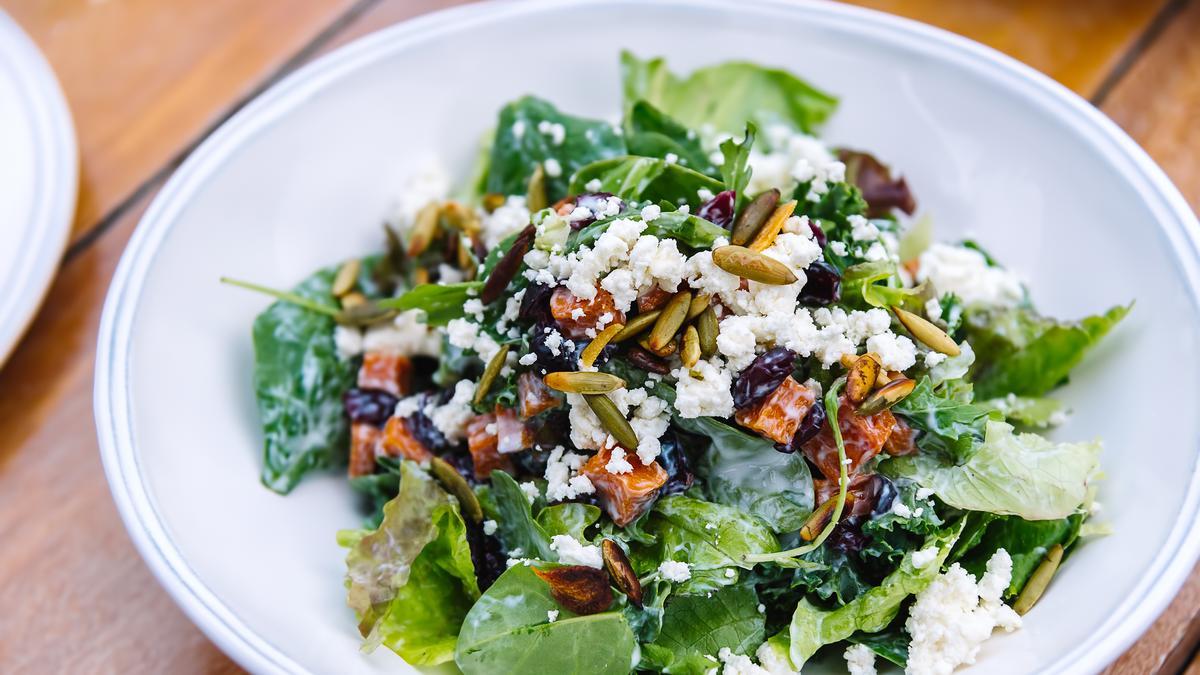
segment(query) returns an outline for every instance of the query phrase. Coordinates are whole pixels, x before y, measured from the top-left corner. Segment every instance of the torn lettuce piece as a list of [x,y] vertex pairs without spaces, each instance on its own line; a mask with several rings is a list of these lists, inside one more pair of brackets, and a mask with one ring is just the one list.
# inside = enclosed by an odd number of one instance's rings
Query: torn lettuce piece
[[1056,399],[1045,397],[1028,397],[1011,395],[990,400],[979,403],[981,406],[993,409],[1002,415],[1007,420],[1024,426],[1044,428],[1060,424],[1065,420],[1066,414],[1062,402]]
[[985,425],[989,420],[1000,419],[992,408],[965,403],[942,396],[935,392],[929,377],[923,377],[909,395],[893,407],[892,412],[899,415],[912,427],[923,432],[917,443],[922,449],[939,453],[948,461],[959,462],[969,457],[984,439]]
[[701,201],[699,196],[702,190],[715,194],[722,190],[722,182],[677,163],[669,162],[663,158],[628,155],[593,162],[579,168],[572,179],[568,190],[571,195],[589,191],[587,186],[594,181],[599,181],[599,192],[610,193],[630,202],[668,202],[673,205],[694,204],[698,205]]
[[716,179],[722,174],[712,163],[703,148],[698,134],[693,130],[689,129],[646,101],[635,101],[624,122],[625,136],[629,154],[665,158],[673,154],[681,165]]
[[714,666],[711,658],[726,648],[736,654],[752,654],[764,640],[764,615],[758,611],[759,600],[753,588],[745,585],[721,589],[705,595],[686,595],[673,598],[667,603],[661,629],[654,642],[642,646],[643,658],[639,668],[651,668],[666,672],[702,675]]

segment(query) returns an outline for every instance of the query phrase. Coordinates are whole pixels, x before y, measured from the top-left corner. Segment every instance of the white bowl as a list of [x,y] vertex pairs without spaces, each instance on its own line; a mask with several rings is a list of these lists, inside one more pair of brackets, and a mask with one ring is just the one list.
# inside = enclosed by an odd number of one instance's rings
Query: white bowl
[[842,5],[765,1],[730,4],[714,0],[615,1],[479,4],[426,16],[369,36],[308,66],[271,89],[212,135],[180,168],[145,215],[118,269],[105,307],[96,372],[96,417],[106,472],[131,536],[160,581],[208,636],[248,669],[264,672],[407,672],[407,666],[384,649],[363,657],[353,619],[343,602],[342,559],[333,532],[361,521],[342,475],[312,476],[286,499],[258,485],[260,438],[252,395],[250,323],[266,300],[216,283],[223,273],[286,287],[323,264],[379,247],[379,225],[403,176],[438,157],[461,176],[503,102],[533,92],[571,111],[606,117],[619,111],[618,49],[665,55],[676,70],[736,58],[783,66],[841,97],[841,107],[827,130],[831,140],[869,149],[902,170],[943,238],[970,232],[1030,280],[1037,304],[1051,315],[1074,317],[1136,298],[1133,314],[1077,372],[1063,394],[1076,413],[1059,438],[1105,438],[1103,504],[1116,534],[1089,542],[1071,557],[1021,631],[991,639],[971,673],[1096,672],[1128,646],[1166,606],[1197,558],[1197,440],[1200,268],[1195,217],[1166,177],[1126,135],[1085,102],[1045,77],[987,48],[917,23]]

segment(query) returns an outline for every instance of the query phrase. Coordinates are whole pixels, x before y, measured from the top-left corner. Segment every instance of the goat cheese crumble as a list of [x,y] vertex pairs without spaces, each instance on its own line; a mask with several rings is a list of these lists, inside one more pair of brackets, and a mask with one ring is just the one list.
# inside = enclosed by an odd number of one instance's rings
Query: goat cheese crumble
[[594,545],[585,545],[569,535],[555,535],[551,538],[550,549],[558,553],[559,562],[570,565],[582,565],[600,569],[603,565],[601,549]]

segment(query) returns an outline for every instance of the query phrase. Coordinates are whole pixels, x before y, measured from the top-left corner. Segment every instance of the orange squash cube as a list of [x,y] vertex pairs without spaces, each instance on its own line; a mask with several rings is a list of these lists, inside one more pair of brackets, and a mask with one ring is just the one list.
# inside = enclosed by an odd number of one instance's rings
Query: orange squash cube
[[466,425],[468,448],[473,460],[475,477],[480,480],[485,480],[489,478],[493,470],[500,469],[510,473],[514,473],[510,457],[499,454],[498,447],[498,434],[495,426],[489,431],[488,427],[497,423],[494,414],[475,415]]
[[375,469],[375,459],[382,435],[381,430],[369,423],[352,423],[351,428],[351,441],[349,457],[349,476],[353,478],[372,474]]
[[577,297],[566,288],[560,286],[553,292],[550,302],[551,313],[565,337],[575,340],[585,338],[587,329],[597,329],[599,317],[605,314],[612,314],[610,323],[624,323],[625,319],[624,313],[617,310],[612,295],[603,289],[597,288],[595,297],[589,300]]
[[528,419],[535,416],[543,411],[559,407],[563,400],[558,393],[546,386],[542,378],[527,370],[518,377],[518,399],[520,407],[520,415],[522,419]]
[[657,461],[644,465],[635,453],[627,452],[625,458],[633,467],[632,472],[619,474],[609,473],[606,467],[612,455],[612,448],[606,447],[595,454],[582,466],[579,473],[588,477],[596,489],[600,502],[612,520],[619,526],[624,527],[650,509],[661,487],[666,483],[669,474]]
[[896,417],[894,426],[883,447],[883,451],[889,455],[896,457],[914,454],[918,451],[915,441],[915,431],[901,419]]
[[[870,513],[875,504],[877,484],[873,474],[857,474],[849,478],[847,501],[842,515],[842,519],[852,516],[864,516]],[[839,489],[839,481],[835,479],[828,479],[814,478],[815,504],[819,505],[832,498],[837,496]]]
[[735,416],[736,421],[743,426],[758,432],[764,437],[782,444],[790,444],[800,424],[807,415],[815,401],[814,393],[788,375],[777,389],[754,406],[737,412]]
[[518,416],[515,410],[497,405],[494,410],[497,438],[497,450],[502,455],[515,453],[533,447],[533,434]]
[[404,355],[392,352],[374,351],[364,354],[363,361],[358,373],[357,384],[358,388],[383,390],[398,398],[409,394],[412,368],[411,360]]
[[[879,453],[895,425],[895,417],[888,409],[871,416],[859,416],[854,413],[856,406],[843,395],[839,400],[838,421],[845,448],[846,458],[850,460],[847,469],[852,476],[867,462]],[[828,419],[816,436],[805,444],[802,449],[805,455],[827,479],[838,479],[840,469],[836,445]]]
[[384,452],[391,457],[399,457],[419,462],[425,461],[432,458],[432,454],[419,440],[415,438],[409,430],[403,418],[395,416],[388,419],[383,431],[382,447]]

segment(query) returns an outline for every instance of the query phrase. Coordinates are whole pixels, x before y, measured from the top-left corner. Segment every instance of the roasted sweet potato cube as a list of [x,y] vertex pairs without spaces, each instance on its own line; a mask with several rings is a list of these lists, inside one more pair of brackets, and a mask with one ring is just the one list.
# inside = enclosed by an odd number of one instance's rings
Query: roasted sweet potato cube
[[555,319],[563,335],[573,340],[586,338],[588,329],[597,329],[599,317],[605,314],[612,314],[609,323],[624,323],[624,314],[616,309],[612,295],[607,291],[597,288],[595,297],[589,300],[577,297],[564,287],[559,286],[552,294],[550,303],[551,313]]
[[664,290],[657,285],[641,295],[637,299],[637,305],[639,312],[646,312],[661,308],[672,298],[674,294]]
[[668,475],[665,469],[655,461],[645,466],[633,452],[626,453],[625,458],[634,468],[630,473],[610,474],[606,467],[612,456],[612,448],[604,448],[594,455],[580,468],[580,474],[587,476],[594,486],[601,503],[612,520],[619,526],[628,525],[651,508],[660,489],[667,481]]
[[[848,497],[842,518],[868,515],[873,509],[877,499],[881,481],[876,479],[874,474],[858,474],[850,477],[848,487]],[[840,482],[836,479],[828,479],[814,478],[815,504],[821,504],[829,499],[837,496]]]
[[[848,473],[854,474],[867,462],[879,453],[895,425],[895,417],[888,409],[871,416],[854,415],[855,405],[844,396],[839,399],[838,420],[848,461]],[[836,445],[828,419],[817,435],[801,447],[804,454],[820,471],[827,478],[834,479],[839,476],[839,463]]]
[[915,431],[901,419],[897,417],[893,428],[884,445],[883,451],[891,456],[903,456],[917,453],[917,447],[915,441]]
[[790,444],[800,424],[808,413],[815,401],[814,393],[789,375],[774,391],[754,406],[737,412],[734,417],[738,423],[759,433],[766,438],[782,444]]
[[518,416],[515,410],[496,405],[494,413],[497,437],[497,450],[502,455],[515,453],[532,447],[533,441],[533,433]]
[[374,351],[364,354],[362,365],[359,370],[357,384],[359,388],[383,390],[397,397],[408,395],[410,388],[412,365],[409,357],[393,352]]
[[392,457],[400,457],[419,462],[430,459],[432,455],[429,451],[409,430],[404,418],[394,416],[389,418],[384,428],[382,444],[383,452]]
[[489,478],[493,470],[498,469],[504,470],[509,473],[513,473],[513,467],[510,458],[499,453],[498,448],[498,438],[495,415],[491,414],[474,416],[466,425],[469,452],[473,461],[475,475],[478,480],[485,480]]
[[561,405],[562,399],[558,393],[546,386],[542,378],[527,370],[518,377],[518,396],[520,408],[520,415],[522,419],[528,419],[546,410],[552,409]]
[[380,429],[369,423],[352,423],[351,428],[351,443],[349,457],[349,476],[353,478],[372,474],[375,468],[375,457],[383,434]]

